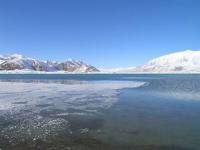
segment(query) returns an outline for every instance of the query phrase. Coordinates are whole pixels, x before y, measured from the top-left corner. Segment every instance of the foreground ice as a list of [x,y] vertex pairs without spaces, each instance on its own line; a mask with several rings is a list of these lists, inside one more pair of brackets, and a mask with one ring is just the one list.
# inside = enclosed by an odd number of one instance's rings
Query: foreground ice
[[[0,100],[1,104],[0,106],[0,110],[7,110],[11,111],[15,110],[16,111],[21,109],[25,107],[34,107],[40,105],[54,105],[54,107],[65,108],[74,107],[79,109],[90,110],[85,108],[86,105],[79,105],[82,103],[87,102],[87,108],[89,105],[93,111],[92,107],[93,108],[100,107],[106,108],[111,106],[115,102],[118,89],[127,88],[134,88],[139,87],[145,84],[144,82],[132,81],[131,82],[125,81],[98,81],[94,82],[90,82],[79,84],[71,84],[71,85],[52,83],[30,83],[0,82]],[[98,105],[94,105],[98,102]],[[93,100],[95,104],[92,103]]]
[[[0,135],[1,141],[9,141],[9,143],[21,142],[28,139],[33,141],[39,139],[45,140],[48,136],[55,136],[60,133],[66,132],[66,134],[72,134],[73,124],[69,120],[69,116],[89,116],[97,113],[101,110],[107,109],[113,105],[118,99],[119,89],[126,88],[136,88],[144,85],[146,82],[130,81],[132,82],[124,81],[93,81],[79,84],[71,84],[45,83],[32,83],[10,82],[0,82],[0,120],[1,118],[0,127]],[[80,132],[84,131],[88,131],[90,129],[83,129],[79,128]]]

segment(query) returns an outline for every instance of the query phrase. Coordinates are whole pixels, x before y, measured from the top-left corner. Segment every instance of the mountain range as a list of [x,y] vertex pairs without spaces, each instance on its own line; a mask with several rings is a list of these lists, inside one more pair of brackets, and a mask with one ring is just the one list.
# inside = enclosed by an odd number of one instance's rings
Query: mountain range
[[51,61],[41,61],[31,58],[26,57],[18,54],[8,55],[0,55],[0,71],[17,71],[15,70],[26,71],[50,72],[73,72],[77,73],[82,72],[90,72],[113,73],[200,73],[200,51],[184,50],[186,51],[182,51],[165,55],[151,60],[147,62],[140,66],[134,67],[124,68],[102,69],[98,69],[91,65],[90,65],[78,60],[67,60],[63,62]]
[[81,61],[75,60],[68,60],[63,62],[51,61],[41,61],[31,58],[26,57],[18,54],[15,54],[11,55],[0,55],[0,70],[3,71],[11,71],[15,70],[30,71],[34,71],[53,72],[61,71],[70,72],[98,72],[100,71],[96,68],[92,66]]

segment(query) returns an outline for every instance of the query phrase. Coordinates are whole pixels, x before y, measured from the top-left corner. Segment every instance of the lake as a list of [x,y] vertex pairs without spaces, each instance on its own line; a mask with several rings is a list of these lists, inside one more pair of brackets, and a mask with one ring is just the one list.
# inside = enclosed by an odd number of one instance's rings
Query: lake
[[100,150],[200,150],[200,74],[0,74],[0,149],[3,150],[63,150]]

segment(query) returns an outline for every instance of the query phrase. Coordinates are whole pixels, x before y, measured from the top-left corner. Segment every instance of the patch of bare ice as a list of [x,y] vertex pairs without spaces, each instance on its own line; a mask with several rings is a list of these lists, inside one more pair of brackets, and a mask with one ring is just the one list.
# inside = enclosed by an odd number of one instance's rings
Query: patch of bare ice
[[[130,81],[114,81],[104,82],[100,81],[98,82],[90,82],[83,84],[79,84],[69,85],[49,83],[50,84],[42,83],[22,83],[4,82],[0,82],[0,110],[18,110],[23,109],[29,107],[33,107],[39,104],[46,104],[50,103],[56,105],[53,107],[64,109],[68,107],[73,107],[86,110],[86,106],[91,108],[102,107],[110,107],[117,99],[117,90],[124,88],[136,88],[141,86],[145,84],[144,82]],[[98,105],[95,103],[98,102]]]
[[[68,84],[48,83],[42,83],[0,82],[0,117],[1,121],[0,126],[0,136],[12,143],[15,141],[22,140],[32,139],[32,141],[39,139],[45,140],[48,136],[56,136],[59,132],[64,133],[62,131],[69,132],[65,134],[71,134],[70,127],[69,129],[70,123],[67,116],[71,115],[82,116],[87,115],[91,115],[97,113],[102,109],[106,109],[110,107],[117,102],[119,93],[118,89],[127,88],[136,88],[144,85],[144,82],[129,81],[107,82],[89,82],[82,84],[74,84],[66,85]],[[81,131],[86,133],[86,130]]]

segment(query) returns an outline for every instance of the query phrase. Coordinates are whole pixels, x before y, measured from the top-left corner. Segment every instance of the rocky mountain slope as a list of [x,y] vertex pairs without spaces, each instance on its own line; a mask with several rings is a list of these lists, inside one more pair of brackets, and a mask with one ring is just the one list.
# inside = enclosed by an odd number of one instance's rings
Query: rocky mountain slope
[[58,71],[75,72],[99,72],[99,70],[92,66],[85,63],[81,61],[73,60],[68,60],[63,62],[49,61],[41,61],[23,56],[18,54],[13,54],[15,55],[5,55],[7,56],[0,55],[0,70],[8,71],[13,70],[25,70],[36,71],[53,72]]

